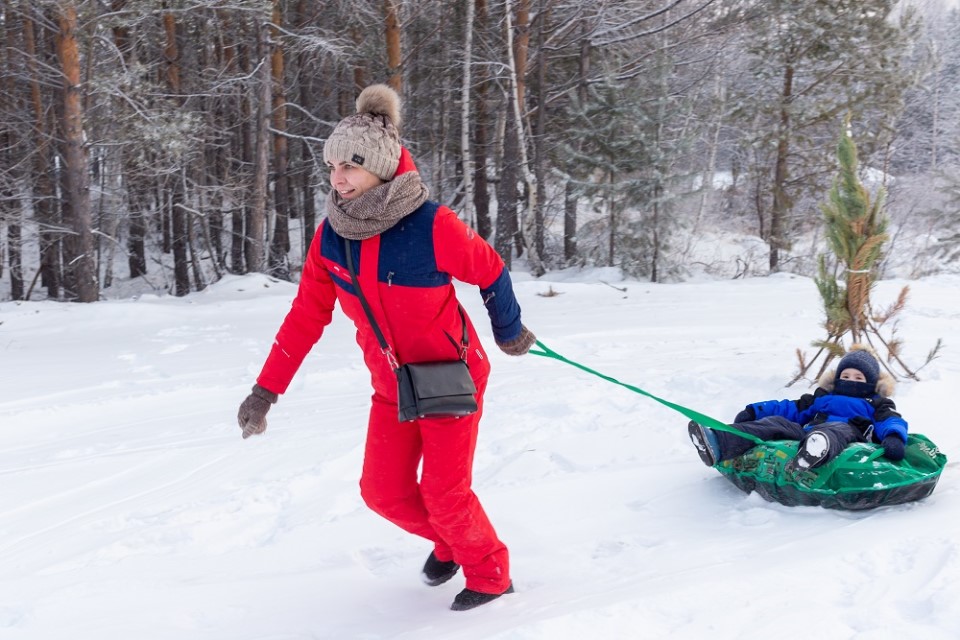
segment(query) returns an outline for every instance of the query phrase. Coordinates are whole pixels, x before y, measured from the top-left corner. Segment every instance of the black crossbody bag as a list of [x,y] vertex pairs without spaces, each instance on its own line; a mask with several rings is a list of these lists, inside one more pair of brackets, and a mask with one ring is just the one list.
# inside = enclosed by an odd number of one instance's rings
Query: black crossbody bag
[[401,423],[419,418],[442,417],[461,417],[475,413],[478,409],[476,398],[476,388],[466,362],[469,340],[465,315],[462,308],[458,306],[463,328],[463,333],[460,346],[447,334],[454,347],[459,350],[459,359],[455,360],[400,364],[375,320],[368,303],[361,289],[353,263],[351,242],[345,238],[347,267],[358,297],[375,333],[383,353],[397,377],[398,389],[398,418]]

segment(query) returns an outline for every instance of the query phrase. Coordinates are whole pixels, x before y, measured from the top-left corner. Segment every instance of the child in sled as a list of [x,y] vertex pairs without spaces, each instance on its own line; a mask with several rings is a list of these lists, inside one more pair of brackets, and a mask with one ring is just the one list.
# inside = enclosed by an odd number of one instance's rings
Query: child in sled
[[[893,461],[903,460],[908,426],[889,397],[893,392],[895,383],[892,377],[880,371],[878,360],[865,345],[853,345],[848,353],[841,359],[836,371],[829,370],[822,375],[814,394],[805,394],[797,400],[771,400],[749,404],[736,417],[732,427],[765,440],[796,440],[800,442],[797,454],[788,466],[796,470],[806,470],[820,466],[837,456],[847,445],[856,442],[874,442],[882,445],[885,457]],[[692,421],[688,425],[689,435],[702,461],[709,466],[740,456],[756,444],[734,433],[710,429]]]

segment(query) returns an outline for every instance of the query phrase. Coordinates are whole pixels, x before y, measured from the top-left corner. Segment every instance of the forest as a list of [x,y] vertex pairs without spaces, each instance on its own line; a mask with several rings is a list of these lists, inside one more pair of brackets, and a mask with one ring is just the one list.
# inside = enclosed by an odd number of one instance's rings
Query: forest
[[781,272],[813,274],[823,203],[837,172],[837,139],[848,126],[857,145],[868,186],[887,189],[894,250],[907,234],[926,234],[908,276],[921,276],[960,256],[960,9],[950,0],[342,0],[0,0],[0,300],[97,301],[120,282],[138,281],[157,292],[184,296],[229,274],[260,273],[295,282],[315,229],[324,216],[328,176],[322,160],[323,142],[365,86],[383,81],[403,97],[402,136],[435,200],[447,204],[494,246],[509,266],[520,263],[534,275],[571,267],[610,266],[651,282],[684,280],[690,267],[689,239],[711,230],[750,236],[763,248],[703,268],[724,278]]

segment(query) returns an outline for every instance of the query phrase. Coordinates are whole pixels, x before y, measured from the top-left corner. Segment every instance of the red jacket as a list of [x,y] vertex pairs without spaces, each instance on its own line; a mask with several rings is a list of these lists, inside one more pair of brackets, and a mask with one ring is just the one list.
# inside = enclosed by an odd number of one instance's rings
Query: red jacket
[[[456,359],[464,327],[451,278],[479,286],[497,342],[507,342],[520,334],[520,309],[513,292],[509,275],[500,256],[447,207],[428,201],[385,232],[363,241],[352,241],[354,263],[360,285],[386,339],[400,363]],[[396,380],[357,296],[347,267],[345,243],[326,220],[319,227],[308,253],[296,298],[276,336],[273,347],[256,382],[274,393],[284,393],[305,357],[330,322],[336,301],[357,327],[357,338],[376,391],[390,400],[396,400]],[[470,319],[465,315],[469,340],[467,363],[476,382],[487,378],[489,363]],[[407,153],[398,172],[415,169]]]

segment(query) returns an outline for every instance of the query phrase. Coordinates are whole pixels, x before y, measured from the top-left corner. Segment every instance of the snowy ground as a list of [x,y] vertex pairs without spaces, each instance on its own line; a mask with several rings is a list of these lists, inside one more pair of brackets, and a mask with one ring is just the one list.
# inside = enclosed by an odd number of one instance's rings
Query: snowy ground
[[[951,415],[960,380],[960,276],[939,276],[915,282],[900,330],[908,362],[919,363],[939,336],[947,347],[921,374],[922,383],[902,382],[895,400],[913,429],[932,438],[951,459],[934,494],[922,502],[859,513],[785,507],[742,492],[700,462],[686,436],[686,418],[642,396],[545,357],[508,358],[494,349],[476,290],[459,290],[488,345],[494,365],[475,468],[475,487],[511,553],[516,593],[469,613],[447,610],[463,579],[430,589],[417,576],[430,546],[377,518],[362,505],[357,488],[369,387],[351,326],[339,315],[270,416],[268,433],[244,442],[235,423],[236,408],[250,388],[295,288],[252,275],[230,278],[185,299],[151,296],[86,305],[0,302],[0,639],[116,638],[198,640],[375,639],[730,639],[779,638],[956,640],[960,631],[960,432]],[[665,285],[618,281],[611,272],[556,273],[541,281],[515,273],[525,321],[551,349],[659,396],[725,420],[753,400],[799,396],[807,386],[783,387],[795,369],[794,351],[820,336],[820,306],[811,280],[789,276]],[[883,307],[905,282],[884,282],[874,296]]]

